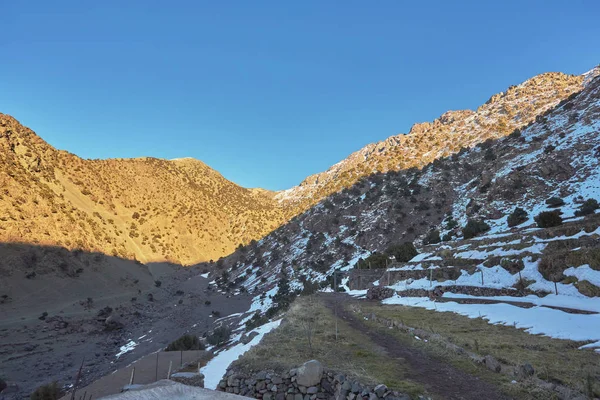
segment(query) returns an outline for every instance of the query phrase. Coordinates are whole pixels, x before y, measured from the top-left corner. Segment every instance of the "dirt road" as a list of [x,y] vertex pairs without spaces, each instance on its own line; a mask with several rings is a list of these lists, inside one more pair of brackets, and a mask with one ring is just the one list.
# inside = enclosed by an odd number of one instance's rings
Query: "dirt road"
[[379,330],[375,330],[363,323],[362,315],[356,314],[349,310],[348,305],[358,301],[343,293],[322,294],[326,306],[331,309],[337,308],[337,315],[343,319],[353,328],[368,336],[374,342],[381,346],[390,356],[410,365],[409,378],[422,384],[435,399],[460,400],[506,400],[510,398],[500,392],[495,386],[466,373],[418,348],[402,343],[392,335]]

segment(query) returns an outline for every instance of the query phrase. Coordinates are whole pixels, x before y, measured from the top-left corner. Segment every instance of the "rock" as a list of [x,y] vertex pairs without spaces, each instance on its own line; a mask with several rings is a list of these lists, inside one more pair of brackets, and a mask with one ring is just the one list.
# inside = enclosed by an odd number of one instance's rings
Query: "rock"
[[299,368],[297,370],[297,374],[296,378],[298,385],[300,385],[308,387],[317,385],[321,380],[323,372],[323,366],[318,360],[312,360],[305,363]]
[[247,344],[251,342],[253,338],[259,335],[258,332],[253,331],[247,334],[243,334],[240,339],[240,342],[243,344]]
[[526,363],[519,366],[516,371],[516,375],[521,379],[525,379],[526,378],[534,375],[535,371],[532,365],[528,363]]
[[265,393],[262,398],[264,400],[274,400],[274,399],[273,395],[269,393]]
[[383,397],[385,393],[386,393],[388,389],[386,385],[382,384],[378,385],[374,388],[374,393],[379,397]]
[[358,393],[362,391],[362,389],[361,385],[357,382],[355,381],[352,385],[351,391],[354,393]]
[[283,383],[283,380],[280,376],[276,375],[275,375],[271,377],[271,379],[272,383],[278,385]]
[[265,380],[267,376],[267,372],[265,371],[260,371],[255,375],[255,379],[258,380]]
[[318,392],[318,388],[316,386],[312,386],[307,388],[307,394],[316,394]]
[[484,364],[485,362],[486,367],[492,371],[499,373],[501,370],[501,364],[493,357],[489,355],[486,355],[484,359]]
[[301,394],[295,394],[294,396],[294,400],[303,400],[303,395]]
[[377,400],[378,398],[378,396],[374,393],[370,393],[369,396],[369,400]]

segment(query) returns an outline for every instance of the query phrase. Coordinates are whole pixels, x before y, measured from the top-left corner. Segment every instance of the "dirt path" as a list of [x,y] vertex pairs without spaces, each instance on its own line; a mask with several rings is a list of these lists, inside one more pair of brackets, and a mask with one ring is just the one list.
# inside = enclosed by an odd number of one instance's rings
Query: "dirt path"
[[439,359],[435,358],[419,348],[406,346],[391,335],[379,330],[374,330],[367,326],[352,312],[348,310],[347,305],[357,301],[344,294],[340,293],[323,295],[324,302],[328,308],[333,309],[337,302],[337,314],[342,318],[354,329],[370,337],[373,342],[383,347],[391,357],[403,360],[410,366],[409,378],[422,384],[435,399],[460,400],[504,400],[509,398],[500,392],[498,388],[474,376],[468,374]]

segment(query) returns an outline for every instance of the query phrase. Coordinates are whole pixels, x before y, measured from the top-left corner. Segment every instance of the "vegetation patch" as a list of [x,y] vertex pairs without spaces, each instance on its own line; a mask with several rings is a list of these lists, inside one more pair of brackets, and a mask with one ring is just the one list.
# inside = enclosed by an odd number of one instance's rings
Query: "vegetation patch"
[[[410,368],[400,360],[391,359],[377,344],[372,342],[369,337],[358,331],[353,329],[340,318],[337,318],[337,336],[336,332],[336,318],[333,312],[324,305],[321,300],[314,296],[301,296],[291,306],[279,328],[264,337],[260,343],[252,348],[233,364],[233,368],[239,368],[245,371],[275,370],[281,373],[301,365],[308,360],[317,359],[327,368],[347,375],[365,384],[376,384],[383,383],[392,389],[415,395],[423,393],[422,386],[408,378]],[[337,305],[341,310],[342,304]]]
[[199,350],[204,350],[205,348],[204,344],[200,341],[198,337],[194,335],[184,335],[179,338],[171,343],[166,347],[165,351],[176,351]]
[[[585,342],[554,339],[539,335],[532,335],[508,325],[493,325],[481,318],[473,319],[450,312],[444,313],[418,308],[395,305],[380,305],[369,303],[361,303],[362,312],[374,312],[379,316],[400,321],[409,326],[437,333],[452,343],[481,355],[490,355],[508,365],[517,366],[527,362],[533,365],[537,377],[550,382],[560,383],[584,393],[589,393],[589,378],[593,382],[591,392],[596,396],[600,396],[600,366],[597,354],[592,350],[578,350]],[[431,342],[427,344],[414,340],[413,344],[422,346],[424,350],[470,373],[497,384],[514,398],[535,399],[549,399],[547,392],[536,397],[526,384],[515,385],[511,383],[512,377],[506,375],[490,373],[483,368],[478,367],[470,360]],[[395,329],[388,332],[401,337],[407,337],[405,333]]]

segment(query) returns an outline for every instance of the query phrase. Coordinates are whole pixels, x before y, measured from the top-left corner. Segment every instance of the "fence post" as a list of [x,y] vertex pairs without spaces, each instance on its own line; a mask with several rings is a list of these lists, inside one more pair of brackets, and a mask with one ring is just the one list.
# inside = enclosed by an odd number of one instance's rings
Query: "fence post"
[[173,363],[171,359],[168,372],[167,377],[167,379],[170,379],[172,367],[172,363]]
[[155,377],[155,381],[159,380],[158,379],[158,366],[159,356],[159,352],[157,352],[156,363]]
[[132,371],[129,384],[132,385],[134,382],[135,370],[135,366],[134,368],[133,366]]

